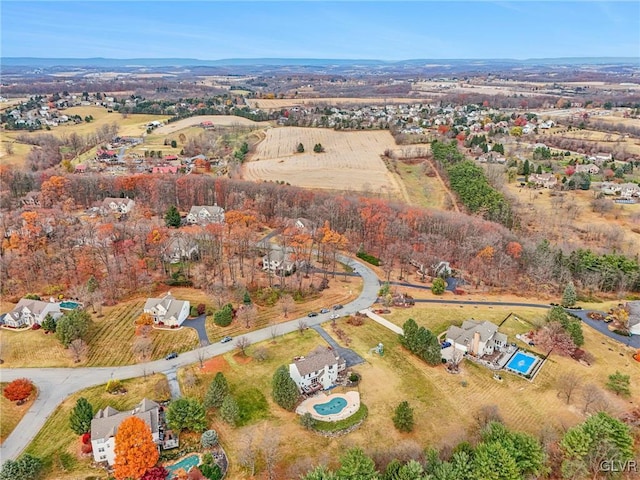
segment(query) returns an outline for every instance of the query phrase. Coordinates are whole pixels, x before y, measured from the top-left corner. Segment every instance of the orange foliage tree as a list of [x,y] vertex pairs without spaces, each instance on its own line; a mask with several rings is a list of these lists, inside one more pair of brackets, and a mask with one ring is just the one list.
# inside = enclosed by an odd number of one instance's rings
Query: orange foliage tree
[[33,383],[29,379],[23,378],[19,378],[11,382],[5,387],[3,391],[3,395],[8,399],[12,401],[21,401],[27,399],[31,394],[34,388]]
[[114,475],[117,480],[134,479],[140,478],[145,472],[156,464],[159,457],[159,453],[156,445],[153,440],[150,428],[144,421],[139,418],[131,416],[125,419],[118,428],[115,439],[115,454]]

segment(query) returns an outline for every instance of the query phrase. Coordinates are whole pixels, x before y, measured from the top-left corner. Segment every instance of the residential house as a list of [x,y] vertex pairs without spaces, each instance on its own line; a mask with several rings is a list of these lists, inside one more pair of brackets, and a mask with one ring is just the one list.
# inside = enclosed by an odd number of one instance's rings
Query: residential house
[[640,197],[640,185],[633,183],[624,183],[619,185],[620,189],[620,193],[621,197],[627,198],[636,197]]
[[192,206],[186,218],[187,223],[205,225],[211,223],[223,223],[225,219],[225,210],[215,204],[212,206]]
[[23,298],[21,299],[13,310],[5,315],[4,319],[4,323],[8,326],[16,328],[26,326],[31,326],[35,324],[41,325],[45,318],[49,313],[55,320],[63,315],[60,309],[60,304],[52,302],[48,302]]
[[575,172],[577,173],[581,173],[597,174],[600,172],[600,168],[597,165],[593,164],[580,164],[575,166]]
[[533,174],[529,175],[528,180],[530,182],[537,186],[539,186],[550,189],[555,187],[558,183],[557,177],[551,173],[545,173],[541,174]]
[[621,184],[605,181],[600,183],[600,188],[601,192],[605,195],[615,195],[621,192]]
[[121,412],[109,406],[98,411],[91,422],[91,438],[94,460],[99,463],[105,462],[111,467],[115,461],[115,437],[119,426],[127,418],[134,416],[144,421],[150,428],[153,440],[157,444],[159,449],[168,449],[178,447],[179,443],[177,436],[171,431],[165,429],[164,420],[164,414],[162,408],[154,401],[144,398],[133,410]]
[[263,271],[266,271],[274,273],[278,275],[289,275],[296,271],[297,266],[296,262],[292,261],[290,255],[284,251],[281,247],[271,247],[262,259]]
[[183,261],[191,261],[199,259],[199,248],[197,243],[190,237],[186,237],[179,234],[173,236],[168,242],[164,259],[169,262],[174,264]]
[[178,166],[170,165],[157,165],[152,167],[152,173],[157,174],[174,174],[178,173],[179,168]]
[[23,206],[34,207],[41,207],[41,196],[40,192],[31,191],[26,194],[22,199],[21,197],[21,202]]
[[495,350],[499,350],[507,346],[507,337],[505,334],[498,332],[498,326],[488,321],[480,321],[471,319],[464,321],[461,327],[454,326],[450,326],[446,333],[446,341],[450,343],[450,347],[443,349],[443,358],[451,359],[455,351],[465,354],[469,354],[476,357],[480,357],[493,354]]
[[626,309],[629,315],[628,318],[628,323],[629,331],[631,335],[640,335],[640,301],[634,301],[626,303]]
[[103,215],[114,214],[126,214],[130,212],[134,207],[135,203],[132,199],[126,198],[119,198],[107,197],[102,201],[101,211]]
[[161,298],[148,298],[144,306],[144,313],[150,314],[153,318],[155,323],[170,326],[180,326],[188,316],[190,311],[190,302],[186,301],[178,300],[169,292]]
[[345,370],[346,366],[346,361],[339,356],[331,347],[325,347],[319,346],[308,355],[309,356],[296,358],[293,363],[289,365],[289,373],[291,377],[296,383],[299,389],[303,393],[310,393],[317,390],[327,389],[335,385],[339,373]]

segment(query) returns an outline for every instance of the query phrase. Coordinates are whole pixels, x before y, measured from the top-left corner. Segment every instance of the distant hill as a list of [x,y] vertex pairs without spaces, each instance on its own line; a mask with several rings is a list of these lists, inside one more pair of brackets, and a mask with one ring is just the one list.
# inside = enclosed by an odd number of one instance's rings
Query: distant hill
[[135,58],[129,59],[97,58],[50,58],[28,57],[2,57],[0,61],[2,66],[16,66],[42,68],[69,66],[67,67],[128,68],[186,67],[201,66],[221,67],[228,66],[299,66],[317,67],[338,66],[359,66],[400,67],[404,65],[413,67],[425,65],[485,66],[548,65],[631,65],[640,66],[640,59],[633,57],[586,57],[564,58],[549,58],[518,60],[514,59],[412,59],[397,61],[389,61],[366,59],[316,59],[294,58],[237,58],[213,60],[205,60],[186,58]]

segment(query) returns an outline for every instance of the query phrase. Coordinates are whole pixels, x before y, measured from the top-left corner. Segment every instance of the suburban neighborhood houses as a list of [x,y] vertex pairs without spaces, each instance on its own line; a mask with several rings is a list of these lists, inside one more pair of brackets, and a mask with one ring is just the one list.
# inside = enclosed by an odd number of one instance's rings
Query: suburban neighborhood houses
[[186,217],[186,222],[190,224],[196,224],[205,225],[211,223],[216,223],[220,224],[224,222],[225,217],[224,213],[224,209],[216,205],[210,206],[197,206],[193,205]]

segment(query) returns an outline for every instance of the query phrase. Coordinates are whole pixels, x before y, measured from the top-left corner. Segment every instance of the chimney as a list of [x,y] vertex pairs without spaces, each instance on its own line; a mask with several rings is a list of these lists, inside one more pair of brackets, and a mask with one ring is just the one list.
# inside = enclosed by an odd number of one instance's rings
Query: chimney
[[477,357],[479,353],[480,336],[480,332],[475,332],[474,335],[472,345],[472,351],[471,353]]

